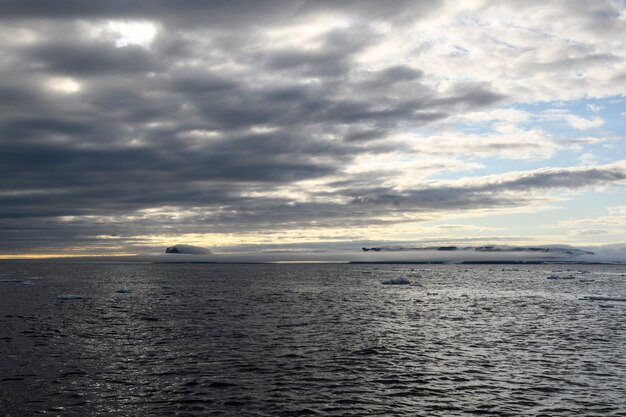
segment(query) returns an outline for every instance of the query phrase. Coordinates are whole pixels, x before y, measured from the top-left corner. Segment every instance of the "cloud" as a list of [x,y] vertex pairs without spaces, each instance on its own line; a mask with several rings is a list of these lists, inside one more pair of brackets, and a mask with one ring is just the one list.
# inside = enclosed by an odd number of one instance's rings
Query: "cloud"
[[572,127],[579,130],[586,130],[604,125],[604,121],[601,117],[586,118],[574,115],[560,109],[552,109],[544,112],[544,116],[546,120],[555,120],[557,121],[562,120],[568,123]]
[[574,233],[578,235],[588,236],[589,235],[599,235],[608,234],[611,232],[610,231],[602,229],[582,229],[580,230],[575,230]]
[[551,157],[562,147],[558,140],[540,129],[525,130],[513,128],[502,132],[482,134],[454,133],[445,136],[433,135],[423,138],[416,138],[413,148],[416,152],[435,155],[459,155],[482,158],[489,157],[512,159],[546,159]]
[[594,104],[588,104],[586,107],[588,110],[594,113],[597,113],[604,109],[606,107]]
[[121,74],[153,71],[158,71],[159,64],[152,55],[148,53],[145,49],[138,46],[131,46],[120,48],[105,42],[47,42],[36,45],[30,50],[24,51],[33,65],[45,72],[81,77],[86,77],[104,74]]
[[[597,2],[590,13],[567,2],[502,3],[421,1],[385,3],[373,1],[218,2],[110,1],[100,2],[0,1],[0,235],[4,250],[110,250],[156,246],[177,233],[264,233],[275,230],[306,237],[302,229],[316,230],[319,235],[348,235],[346,229],[396,225],[458,212],[514,209],[551,200],[553,189],[563,192],[623,183],[623,156],[597,159],[614,163],[598,165],[589,148],[605,138],[563,136],[545,127],[549,121],[584,130],[610,125],[597,115],[582,116],[563,110],[543,111],[519,104],[619,95],[624,84],[615,82],[625,70],[623,7],[611,2]],[[565,151],[580,154],[585,167],[566,168],[552,159]]]
[[590,218],[579,218],[567,220],[562,220],[551,227],[565,228],[576,231],[577,230],[589,231],[592,230],[605,230],[614,232],[626,230],[626,210],[624,206],[619,206],[617,207],[610,207],[607,209],[609,213],[607,215]]
[[[361,184],[330,187],[332,192],[317,192],[301,201],[284,197],[243,196],[234,191],[225,192],[219,188],[211,190],[201,183],[178,183],[176,189],[143,178],[136,182],[125,179],[127,185],[121,190],[113,190],[122,186],[122,179],[116,184],[96,190],[78,187],[71,192],[60,190],[56,194],[50,190],[39,194],[2,195],[5,205],[0,215],[3,219],[2,240],[14,246],[21,241],[26,245],[46,245],[49,239],[57,244],[64,239],[72,239],[87,244],[97,236],[110,235],[118,236],[117,241],[128,243],[127,238],[160,234],[170,231],[177,234],[196,233],[200,230],[209,230],[214,233],[285,231],[295,228],[371,227],[378,224],[394,224],[408,220],[415,220],[415,214],[422,214],[498,208],[514,208],[542,200],[547,192],[560,189],[576,190],[585,187],[623,182],[626,178],[626,164],[621,163],[602,166],[561,169],[546,169],[493,176],[468,178],[450,181],[431,181],[402,192],[391,187],[366,187]],[[173,206],[160,209],[152,208],[166,201]],[[112,200],[108,198],[106,190],[115,191],[116,198]],[[47,229],[46,239],[38,235]],[[24,233],[24,229],[30,230],[32,234]]]
[[126,3],[113,0],[104,0],[97,5],[84,3],[79,1],[68,1],[61,5],[48,1],[24,0],[3,0],[0,4],[1,16],[5,19],[88,19],[119,18],[134,19],[139,18],[162,19],[177,25],[190,25],[209,24],[224,28],[256,22],[262,25],[273,23],[284,24],[290,22],[299,17],[304,18],[311,15],[334,13],[351,15],[366,18],[376,17],[381,18],[411,18],[430,12],[442,3],[435,1],[425,1],[417,3],[406,1],[400,1],[392,5],[381,5],[374,0],[358,1],[345,1],[338,4],[332,1],[320,1],[316,2],[296,1],[287,4],[276,0],[261,0],[253,3],[242,1],[200,3],[196,1],[182,1],[174,7],[169,1],[162,0],[152,1],[142,0]]

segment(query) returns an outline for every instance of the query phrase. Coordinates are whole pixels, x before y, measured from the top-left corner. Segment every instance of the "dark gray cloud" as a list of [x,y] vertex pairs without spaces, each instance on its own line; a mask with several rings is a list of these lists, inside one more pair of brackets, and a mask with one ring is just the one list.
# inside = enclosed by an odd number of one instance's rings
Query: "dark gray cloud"
[[105,74],[118,74],[150,72],[158,71],[162,64],[144,48],[137,46],[129,46],[120,48],[110,43],[98,42],[45,42],[35,46],[30,50],[23,51],[28,55],[29,62],[46,72],[80,76],[95,76]]
[[178,1],[175,5],[166,0],[138,0],[131,2],[116,0],[103,0],[96,3],[71,0],[60,3],[53,0],[2,0],[0,4],[0,16],[5,19],[25,18],[66,20],[71,19],[123,18],[130,19],[156,19],[169,20],[182,25],[214,25],[227,28],[232,25],[280,23],[302,16],[319,13],[348,13],[366,18],[394,18],[400,21],[410,20],[428,15],[441,5],[440,1],[423,1],[417,2],[405,0],[382,4],[375,0],[367,0],[363,1],[349,0],[339,2],[330,0],[323,1],[298,0],[286,2],[282,0],[261,0],[252,2],[244,0],[220,1],[205,2],[198,0]]
[[[8,250],[28,249],[34,242],[49,249],[65,245],[69,242],[79,242],[87,248],[103,244],[96,236],[108,236],[114,241],[130,248],[145,248],[145,243],[135,237],[153,233],[196,233],[203,231],[214,233],[256,232],[261,233],[308,227],[357,227],[400,223],[404,220],[380,220],[394,213],[430,213],[442,210],[469,210],[499,207],[515,207],[535,200],[532,193],[542,189],[563,188],[571,189],[626,180],[626,169],[622,166],[610,166],[599,169],[567,169],[524,174],[508,179],[499,178],[489,179],[474,185],[462,183],[399,192],[389,188],[337,188],[333,195],[353,198],[346,204],[318,203],[296,203],[284,198],[266,198],[242,197],[240,192],[255,189],[247,186],[225,191],[234,181],[215,183],[212,188],[188,181],[150,182],[146,177],[137,182],[93,189],[82,187],[72,189],[50,189],[43,193],[2,198],[14,211],[0,213],[0,222],[3,226],[0,237]],[[160,210],[156,215],[142,215],[132,211],[169,204],[173,208]],[[102,193],[116,197],[108,201]],[[76,216],[69,221],[62,216]],[[126,219],[129,214],[139,218]],[[257,190],[268,190],[265,186]]]

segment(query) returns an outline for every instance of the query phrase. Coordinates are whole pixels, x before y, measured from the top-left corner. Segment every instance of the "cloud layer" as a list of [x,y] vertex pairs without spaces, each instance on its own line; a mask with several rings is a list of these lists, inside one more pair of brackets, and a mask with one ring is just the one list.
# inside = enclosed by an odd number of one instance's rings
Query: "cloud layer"
[[[594,103],[583,116],[562,108],[520,109],[522,105],[624,95],[626,22],[623,3],[615,1],[588,2],[443,2],[261,1],[257,2],[63,1],[0,1],[0,252],[5,253],[134,253],[173,243],[169,239],[188,234],[201,246],[241,244],[252,236],[260,243],[348,237],[378,239],[377,231],[458,215],[521,210],[552,203],[569,193],[604,187],[622,187],[626,178],[626,156],[615,151],[609,159],[589,156],[591,145],[615,143],[615,133],[604,131],[603,107]],[[575,166],[556,159],[567,153],[599,163]],[[500,165],[504,161],[543,161],[542,165]]]

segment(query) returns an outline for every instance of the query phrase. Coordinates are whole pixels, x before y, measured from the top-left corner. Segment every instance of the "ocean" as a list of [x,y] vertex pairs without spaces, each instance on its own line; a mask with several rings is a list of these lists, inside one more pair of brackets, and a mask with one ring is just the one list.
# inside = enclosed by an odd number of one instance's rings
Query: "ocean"
[[626,416],[626,266],[596,265],[375,265],[353,264],[79,264],[0,264],[0,415],[5,417],[48,416],[401,416]]

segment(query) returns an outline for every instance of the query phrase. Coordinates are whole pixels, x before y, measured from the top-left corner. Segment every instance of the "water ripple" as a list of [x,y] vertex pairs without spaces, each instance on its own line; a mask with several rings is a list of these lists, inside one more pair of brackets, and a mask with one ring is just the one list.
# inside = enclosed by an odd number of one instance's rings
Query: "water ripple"
[[[624,266],[582,266],[577,270],[554,270],[541,266],[507,267],[472,265],[433,265],[426,269],[403,265],[32,265],[0,264],[3,285],[0,294],[0,408],[6,417],[45,414],[69,416],[151,415],[192,416],[224,415],[261,416],[462,416],[466,415],[517,416],[626,415],[626,315]],[[397,277],[409,277],[420,285],[380,285]],[[16,285],[26,277],[37,277],[36,285]],[[57,300],[58,295],[81,294],[81,298]],[[545,279],[558,274],[569,279]]]

